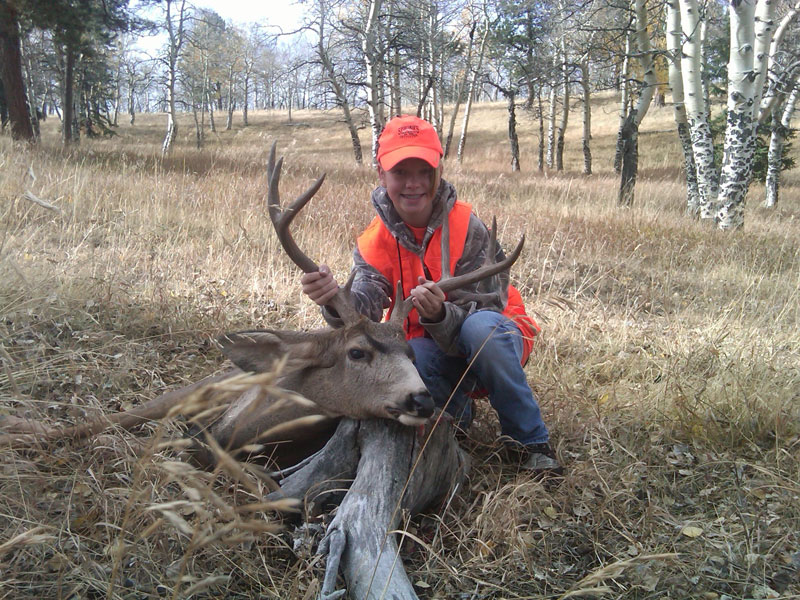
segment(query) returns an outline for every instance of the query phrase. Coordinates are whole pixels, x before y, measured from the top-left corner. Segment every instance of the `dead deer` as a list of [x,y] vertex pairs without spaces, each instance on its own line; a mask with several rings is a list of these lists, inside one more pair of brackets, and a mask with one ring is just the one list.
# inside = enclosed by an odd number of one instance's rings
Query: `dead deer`
[[[113,424],[126,429],[146,421],[164,418],[182,401],[205,384],[227,380],[241,372],[271,372],[279,359],[285,361],[277,386],[309,399],[314,404],[283,402],[278,406],[256,386],[241,395],[203,428],[221,447],[231,450],[252,444],[275,445],[274,460],[280,466],[292,465],[322,447],[332,433],[339,417],[346,416],[354,419],[385,418],[410,426],[422,425],[434,413],[434,404],[414,366],[412,351],[405,338],[403,323],[412,308],[410,298],[398,304],[388,321],[374,322],[359,314],[355,308],[351,292],[352,277],[329,303],[342,319],[343,327],[305,332],[281,330],[243,331],[222,336],[219,341],[223,353],[236,365],[237,369],[207,379],[182,389],[168,392],[134,409],[77,427],[42,430],[40,423],[28,428],[28,435],[7,434],[0,437],[0,445],[23,445],[92,435]],[[325,175],[321,177],[286,209],[281,209],[279,185],[283,159],[275,160],[275,147],[273,143],[268,164],[268,206],[271,220],[280,242],[290,259],[305,272],[317,271],[319,266],[296,245],[289,229],[291,222],[322,186]],[[448,235],[443,230],[442,241],[443,278],[438,284],[445,293],[476,282],[510,268],[521,252],[524,236],[511,254],[501,262],[488,264],[473,272],[455,277],[449,276]],[[403,295],[398,283],[398,299]],[[493,226],[492,247],[495,238]]]

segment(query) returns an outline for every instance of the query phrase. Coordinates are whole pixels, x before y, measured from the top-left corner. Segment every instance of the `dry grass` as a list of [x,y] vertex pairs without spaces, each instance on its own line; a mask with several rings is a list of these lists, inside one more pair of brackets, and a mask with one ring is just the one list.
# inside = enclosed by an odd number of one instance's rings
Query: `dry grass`
[[[764,189],[752,187],[745,232],[724,235],[683,217],[683,191],[670,109],[654,109],[643,127],[639,186],[634,208],[622,211],[615,204],[617,182],[610,167],[616,116],[612,99],[600,100],[594,110],[595,176],[582,177],[577,124],[569,132],[565,173],[533,172],[536,124],[522,116],[523,173],[509,174],[503,105],[477,106],[464,165],[447,164],[446,175],[484,218],[496,214],[506,243],[526,230],[529,242],[513,276],[544,328],[528,372],[569,475],[551,488],[505,466],[498,451],[496,420],[485,402],[466,446],[475,461],[469,484],[442,510],[410,524],[403,555],[422,598],[616,598],[787,598],[800,596],[800,298],[800,176],[788,172],[780,206],[772,212],[759,208]],[[349,268],[352,241],[372,216],[366,199],[375,179],[371,169],[354,167],[338,114],[295,112],[295,125],[286,124],[286,114],[251,113],[251,127],[218,133],[201,152],[193,148],[187,119],[172,157],[157,159],[164,119],[144,115],[113,140],[86,140],[70,153],[58,149],[56,123],[47,122],[42,146],[31,150],[0,137],[0,243],[1,413],[22,414],[52,422],[81,422],[98,413],[125,408],[217,370],[223,362],[209,339],[223,331],[254,327],[308,328],[321,324],[316,308],[299,293],[298,276],[278,250],[264,211],[264,163],[272,138],[286,157],[282,194],[294,197],[322,170],[328,181],[298,224],[297,238],[343,278]],[[115,433],[88,445],[65,445],[49,453],[4,451],[0,476],[0,598],[313,597],[323,567],[305,543],[293,548],[290,535],[273,531],[273,519],[258,502],[264,483],[235,472],[199,473],[175,461],[175,449],[156,443],[138,459],[133,447],[150,443],[147,436]],[[57,213],[24,199],[26,190],[58,207]],[[173,432],[172,424],[148,428],[147,435]]]

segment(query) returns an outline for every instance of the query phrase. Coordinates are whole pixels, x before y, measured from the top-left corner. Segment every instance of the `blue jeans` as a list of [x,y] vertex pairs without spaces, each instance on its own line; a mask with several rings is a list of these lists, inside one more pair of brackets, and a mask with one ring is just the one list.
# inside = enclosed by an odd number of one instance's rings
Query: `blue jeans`
[[437,405],[453,415],[464,429],[472,420],[469,392],[486,388],[492,406],[497,413],[503,434],[524,445],[548,442],[549,433],[542,419],[540,409],[520,364],[523,350],[522,334],[515,323],[500,313],[486,310],[476,312],[468,316],[462,325],[458,338],[458,349],[463,356],[447,356],[432,339],[423,337],[413,338],[409,342],[415,354],[415,366]]

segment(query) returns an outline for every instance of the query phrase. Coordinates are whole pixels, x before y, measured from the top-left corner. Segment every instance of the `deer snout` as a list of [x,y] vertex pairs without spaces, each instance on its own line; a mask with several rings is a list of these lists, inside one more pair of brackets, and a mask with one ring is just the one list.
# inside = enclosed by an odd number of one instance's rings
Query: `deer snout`
[[434,408],[434,403],[433,399],[429,393],[425,392],[426,393],[413,394],[409,394],[406,400],[406,409],[408,414],[417,416],[423,418],[428,418],[433,414]]
[[434,403],[432,398],[428,392],[422,393],[409,393],[402,402],[392,407],[386,409],[390,417],[407,426],[416,426],[423,425],[432,415],[434,411]]

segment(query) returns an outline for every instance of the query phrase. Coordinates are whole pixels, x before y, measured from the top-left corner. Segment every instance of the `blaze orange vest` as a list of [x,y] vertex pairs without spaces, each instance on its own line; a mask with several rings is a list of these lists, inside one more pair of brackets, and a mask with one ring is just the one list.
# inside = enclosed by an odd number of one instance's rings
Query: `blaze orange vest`
[[[418,276],[437,281],[441,278],[441,227],[435,231],[429,243],[424,256],[425,270],[419,257],[399,243],[377,215],[357,241],[359,251],[363,259],[376,269],[394,285],[399,281],[402,283],[403,296],[407,297],[412,289],[418,285]],[[533,346],[533,338],[540,331],[540,327],[526,312],[520,293],[514,287],[508,285],[508,300],[503,314],[514,321],[523,335],[523,351],[522,364],[525,364]],[[454,272],[456,264],[463,254],[472,209],[469,204],[457,201],[449,213],[450,259],[450,273]],[[419,316],[416,311],[411,311],[405,325],[407,339],[424,336],[425,330],[419,322]],[[397,300],[394,296],[386,317],[390,317]]]

